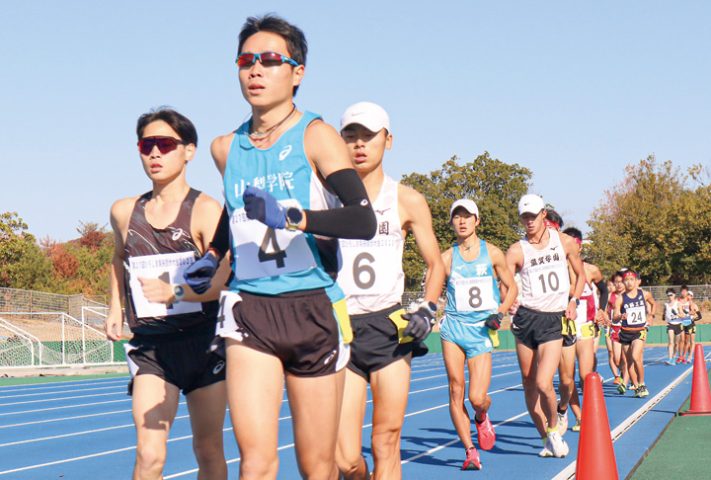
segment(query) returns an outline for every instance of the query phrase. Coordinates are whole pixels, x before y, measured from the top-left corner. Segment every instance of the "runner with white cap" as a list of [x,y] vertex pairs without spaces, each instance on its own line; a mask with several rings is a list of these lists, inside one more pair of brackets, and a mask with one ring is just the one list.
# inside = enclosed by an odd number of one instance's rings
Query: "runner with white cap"
[[[510,271],[520,271],[522,292],[520,304],[512,321],[512,332],[516,338],[516,348],[521,370],[527,409],[546,445],[539,455],[562,457],[568,454],[568,446],[557,429],[557,400],[552,381],[561,358],[562,340],[562,324],[564,317],[575,321],[578,299],[584,288],[585,278],[577,244],[571,237],[545,226],[546,213],[544,200],[537,195],[527,194],[520,199],[518,207],[520,220],[525,230],[525,237],[509,247],[506,257]],[[568,269],[568,262],[576,276],[575,286],[571,289]],[[535,408],[538,400],[544,416],[539,415]],[[574,294],[569,298],[570,290]]]
[[[340,419],[337,452],[337,462],[344,479],[368,479],[369,473],[362,453],[362,435],[368,382],[373,393],[372,451],[374,462],[374,478],[401,479],[400,439],[409,389],[411,358],[428,352],[421,342],[429,334],[435,319],[436,303],[441,291],[445,276],[437,240],[433,231],[430,211],[424,196],[386,175],[383,168],[384,153],[391,148],[393,139],[387,112],[379,105],[369,102],[360,102],[348,107],[341,118],[341,134],[347,145],[353,166],[364,184],[377,218],[377,234],[370,240],[341,240],[338,282],[345,294],[354,335],[346,374],[344,396]],[[403,294],[405,277],[402,266],[403,247],[408,232],[412,232],[427,269],[423,304],[411,313],[405,313],[400,302]]]
[[[481,469],[481,461],[472,440],[470,415],[464,403],[465,393],[465,363],[469,371],[469,384],[468,397],[475,413],[474,417],[479,445],[482,450],[492,450],[495,442],[495,431],[488,414],[492,399],[487,393],[491,378],[493,345],[489,333],[498,330],[504,314],[515,302],[518,290],[503,253],[499,248],[479,238],[475,232],[481,218],[476,203],[469,199],[461,199],[454,202],[450,209],[450,221],[456,236],[456,243],[441,256],[447,273],[447,302],[440,332],[443,354],[449,382],[449,408],[452,421],[465,449],[465,459],[462,470]],[[497,279],[507,287],[506,297],[501,301]]]

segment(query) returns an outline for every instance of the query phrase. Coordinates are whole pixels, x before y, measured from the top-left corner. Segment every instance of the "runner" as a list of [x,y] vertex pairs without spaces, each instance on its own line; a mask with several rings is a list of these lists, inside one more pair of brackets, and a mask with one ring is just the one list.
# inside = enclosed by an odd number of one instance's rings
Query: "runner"
[[136,456],[133,479],[161,479],[166,458],[168,435],[177,411],[181,389],[186,398],[190,415],[199,478],[227,479],[227,470],[223,450],[222,433],[226,403],[224,361],[207,353],[215,328],[217,317],[217,298],[229,272],[228,261],[223,263],[213,287],[202,295],[195,294],[184,282],[182,271],[204,251],[219,219],[221,207],[214,199],[190,187],[186,181],[186,166],[194,157],[197,145],[197,134],[194,126],[186,117],[170,109],[160,109],[140,116],[137,125],[138,148],[143,167],[152,184],[152,190],[144,194],[115,201],[111,209],[111,223],[114,233],[115,246],[110,278],[110,307],[105,327],[108,339],[118,342],[122,333],[122,301],[125,301],[127,320],[134,337],[125,346],[131,377],[129,391],[137,437]]
[[[636,375],[635,385],[635,397],[642,398],[649,395],[644,379],[644,369],[643,358],[648,322],[648,317],[653,318],[654,301],[650,293],[638,288],[637,275],[633,270],[626,270],[623,275],[623,281],[625,285],[625,292],[616,299],[614,318],[621,321],[621,329],[619,335],[619,339],[628,364],[633,368]],[[653,307],[648,311],[648,304]]]
[[694,295],[692,291],[687,290],[688,310],[688,315],[685,319],[683,328],[684,346],[685,346],[682,357],[684,363],[691,363],[694,349],[696,329],[696,321],[702,319],[700,310],[693,299]]
[[617,272],[612,275],[611,279],[612,287],[607,306],[607,310],[606,314],[609,324],[606,330],[606,345],[608,350],[609,364],[614,377],[613,384],[620,389],[620,385],[624,386],[626,392],[626,385],[629,380],[629,375],[622,349],[619,339],[620,324],[619,320],[614,320],[614,308],[617,297],[624,293],[624,286],[622,272]]
[[341,134],[348,147],[352,163],[372,200],[378,223],[377,235],[371,240],[340,240],[341,258],[338,282],[347,297],[347,305],[354,333],[350,359],[345,376],[344,398],[340,418],[336,459],[343,477],[347,479],[371,479],[362,451],[362,435],[368,383],[372,386],[373,408],[371,447],[374,460],[373,479],[401,479],[400,438],[408,397],[411,358],[426,354],[427,348],[420,344],[430,331],[431,325],[417,332],[402,317],[405,313],[401,305],[405,276],[402,267],[403,246],[408,232],[412,232],[426,266],[423,307],[428,310],[433,322],[445,275],[438,244],[432,226],[431,213],[423,195],[385,175],[382,162],[385,151],[390,149],[393,141],[388,114],[382,107],[370,102],[359,102],[347,108],[341,119]]
[[[223,178],[227,209],[213,240],[213,249],[189,270],[189,280],[200,288],[209,284],[214,264],[231,241],[234,277],[230,283],[230,291],[222,296],[223,321],[218,326],[218,341],[226,338],[227,380],[230,414],[240,452],[240,478],[276,478],[278,471],[278,426],[285,382],[294,429],[294,442],[299,471],[304,478],[336,478],[335,453],[345,367],[349,358],[348,344],[352,337],[343,295],[326,269],[336,264],[337,243],[321,237],[371,239],[376,232],[376,220],[365,189],[350,161],[348,150],[338,133],[314,113],[297,111],[293,98],[304,77],[307,48],[303,31],[278,16],[249,17],[239,35],[237,66],[242,94],[251,107],[251,117],[236,130],[213,141],[212,155]],[[432,315],[426,308],[411,315],[410,328],[427,329]],[[342,208],[333,208],[324,182],[342,203]]]
[[[495,432],[488,414],[492,401],[487,392],[491,378],[493,345],[489,335],[490,330],[497,331],[504,314],[514,304],[518,291],[512,273],[508,268],[503,252],[495,246],[477,237],[476,228],[481,222],[477,204],[470,199],[461,199],[454,202],[450,209],[450,222],[456,234],[456,243],[442,255],[447,275],[447,303],[440,333],[443,353],[449,384],[449,408],[452,421],[465,449],[465,459],[461,470],[482,469],[479,455],[472,441],[470,416],[464,402],[465,388],[465,363],[469,371],[469,384],[468,397],[475,413],[474,417],[479,445],[483,450],[491,450],[495,442]],[[508,292],[501,303],[497,278]]]
[[665,291],[669,301],[664,303],[664,319],[667,323],[668,345],[668,358],[665,363],[668,365],[675,365],[675,358],[679,358],[679,346],[682,333],[682,321],[679,315],[680,312],[679,303],[676,297],[676,293],[673,288],[669,288]]
[[[516,347],[521,369],[527,408],[545,444],[540,456],[564,457],[568,452],[568,447],[558,431],[556,409],[557,401],[553,384],[553,376],[560,361],[562,349],[562,328],[563,316],[575,321],[578,298],[584,288],[584,272],[575,241],[566,235],[545,227],[545,204],[539,196],[529,194],[522,197],[519,203],[520,220],[525,229],[525,238],[511,246],[506,254],[507,264],[512,272],[521,271],[522,293],[521,301],[512,322],[512,331],[516,338]],[[577,277],[573,298],[568,299],[570,283],[567,265],[569,260]],[[535,405],[539,400],[543,415],[536,412]]]

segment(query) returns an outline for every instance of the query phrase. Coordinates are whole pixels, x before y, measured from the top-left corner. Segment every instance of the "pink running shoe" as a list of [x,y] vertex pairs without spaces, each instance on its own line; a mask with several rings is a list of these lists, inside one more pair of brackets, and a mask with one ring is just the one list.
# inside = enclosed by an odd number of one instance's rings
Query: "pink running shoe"
[[482,466],[480,460],[479,455],[475,447],[473,446],[466,450],[466,458],[462,466],[462,470],[481,470]]
[[483,422],[480,423],[475,420],[474,424],[475,423],[478,436],[478,442],[481,449],[487,451],[491,450],[494,446],[496,438],[495,431],[487,412]]

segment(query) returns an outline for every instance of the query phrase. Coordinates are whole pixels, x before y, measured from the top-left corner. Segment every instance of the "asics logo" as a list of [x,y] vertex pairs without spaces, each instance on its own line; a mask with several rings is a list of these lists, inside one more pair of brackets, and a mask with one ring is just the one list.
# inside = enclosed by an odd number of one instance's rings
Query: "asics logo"
[[279,160],[282,161],[291,153],[292,149],[292,145],[286,145],[279,154]]
[[212,371],[213,374],[218,374],[223,370],[225,366],[225,362],[221,360],[215,366]]
[[325,359],[324,361],[324,365],[328,365],[334,358],[337,354],[337,350],[334,349]]
[[184,232],[182,228],[176,228],[178,229],[173,229],[172,238],[173,241],[176,241],[180,239],[184,234]]

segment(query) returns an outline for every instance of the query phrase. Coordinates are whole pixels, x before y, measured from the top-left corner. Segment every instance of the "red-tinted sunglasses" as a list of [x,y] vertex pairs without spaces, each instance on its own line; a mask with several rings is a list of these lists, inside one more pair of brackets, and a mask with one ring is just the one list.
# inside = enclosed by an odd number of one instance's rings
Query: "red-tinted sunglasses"
[[297,66],[300,64],[293,59],[275,52],[269,52],[253,53],[247,52],[239,55],[236,60],[237,66],[240,68],[252,66],[259,60],[263,67],[268,67],[279,66],[285,63],[287,63],[293,66]]
[[138,147],[141,154],[145,155],[149,155],[155,146],[157,146],[161,154],[166,154],[176,149],[180,145],[185,145],[185,142],[175,138],[166,136],[152,136],[150,137],[144,137],[138,141]]

